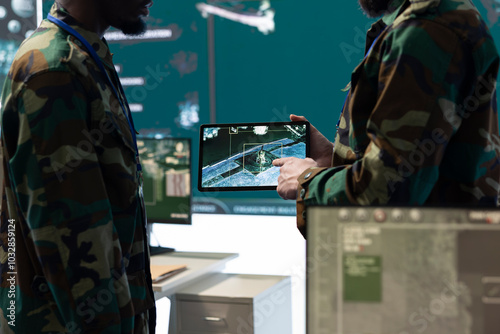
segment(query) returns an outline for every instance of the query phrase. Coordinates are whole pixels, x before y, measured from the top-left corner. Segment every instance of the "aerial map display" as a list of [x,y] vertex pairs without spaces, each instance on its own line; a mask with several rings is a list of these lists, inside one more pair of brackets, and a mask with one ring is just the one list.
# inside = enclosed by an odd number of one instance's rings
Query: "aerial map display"
[[267,187],[276,188],[280,168],[273,166],[272,161],[279,158],[288,157],[304,158],[307,156],[308,124],[304,123],[297,124],[289,123],[275,123],[267,125],[236,124],[204,125],[201,130],[200,157],[200,171],[199,186],[200,190],[212,190],[209,188],[233,190],[240,188],[246,189],[251,188]]

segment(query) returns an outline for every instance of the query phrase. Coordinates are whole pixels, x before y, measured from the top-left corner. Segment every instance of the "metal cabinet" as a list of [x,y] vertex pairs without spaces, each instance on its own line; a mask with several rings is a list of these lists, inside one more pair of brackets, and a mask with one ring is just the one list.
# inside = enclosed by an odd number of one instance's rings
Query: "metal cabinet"
[[247,275],[229,274],[214,274],[176,293],[175,297],[177,313],[177,334],[277,334],[292,334],[291,308],[291,280],[289,276]]

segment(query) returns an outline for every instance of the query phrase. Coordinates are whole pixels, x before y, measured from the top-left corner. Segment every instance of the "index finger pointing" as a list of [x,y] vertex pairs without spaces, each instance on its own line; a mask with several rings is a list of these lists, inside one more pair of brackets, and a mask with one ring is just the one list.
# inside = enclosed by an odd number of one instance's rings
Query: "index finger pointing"
[[284,159],[281,158],[279,158],[274,160],[273,159],[272,164],[277,167],[281,167],[284,164],[282,160]]

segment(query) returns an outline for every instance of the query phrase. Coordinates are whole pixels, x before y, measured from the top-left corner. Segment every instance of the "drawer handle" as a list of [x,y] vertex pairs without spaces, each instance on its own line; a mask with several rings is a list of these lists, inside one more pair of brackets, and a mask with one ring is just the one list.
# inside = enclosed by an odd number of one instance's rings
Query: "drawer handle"
[[208,316],[204,317],[205,322],[206,321],[215,322],[219,322],[223,320],[222,318],[216,317],[211,317]]

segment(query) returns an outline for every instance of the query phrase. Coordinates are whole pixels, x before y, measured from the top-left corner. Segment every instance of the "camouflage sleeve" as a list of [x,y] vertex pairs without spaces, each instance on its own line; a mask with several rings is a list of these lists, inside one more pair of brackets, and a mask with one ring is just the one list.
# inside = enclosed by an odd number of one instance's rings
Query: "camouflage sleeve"
[[[448,168],[457,174],[449,176],[455,180],[471,182],[460,178],[460,168],[457,163],[463,163],[462,168],[477,169],[478,161],[492,161],[496,158],[494,150],[486,151],[484,141],[467,145],[468,138],[454,139],[459,142],[454,148],[456,156],[443,155],[451,139],[461,127],[466,126],[469,137],[480,137],[481,126],[493,120],[492,103],[494,92],[485,88],[494,86],[496,77],[486,78],[487,84],[477,91],[478,82],[486,79],[481,76],[495,65],[494,47],[483,39],[480,45],[468,45],[446,26],[428,20],[424,22],[408,20],[395,28],[383,33],[374,51],[353,73],[353,88],[348,105],[351,112],[349,143],[359,159],[341,169],[336,168],[311,171],[313,175],[306,179],[299,179],[305,205],[342,204],[355,204],[366,205],[396,203],[414,205],[424,204],[435,185],[442,171],[439,167],[444,158],[452,160],[456,166]],[[459,150],[468,150],[477,160],[465,161],[460,157]],[[363,110],[359,107],[367,98],[375,101],[371,110]],[[364,151],[356,152],[356,143],[363,142]],[[484,53],[481,57],[473,58],[474,49]],[[477,178],[485,173],[487,169],[478,169]]]
[[55,71],[36,75],[29,80],[5,108],[3,120],[17,118],[18,128],[4,129],[10,135],[17,131],[17,148],[9,163],[9,171],[12,187],[16,193],[21,212],[29,227],[29,235],[33,240],[38,258],[53,298],[67,330],[76,332],[80,329],[97,333],[127,333],[133,330],[133,309],[121,251],[117,233],[113,224],[112,209],[108,199],[96,153],[88,137],[88,122],[92,100],[84,80],[75,80],[75,75],[64,71]]

